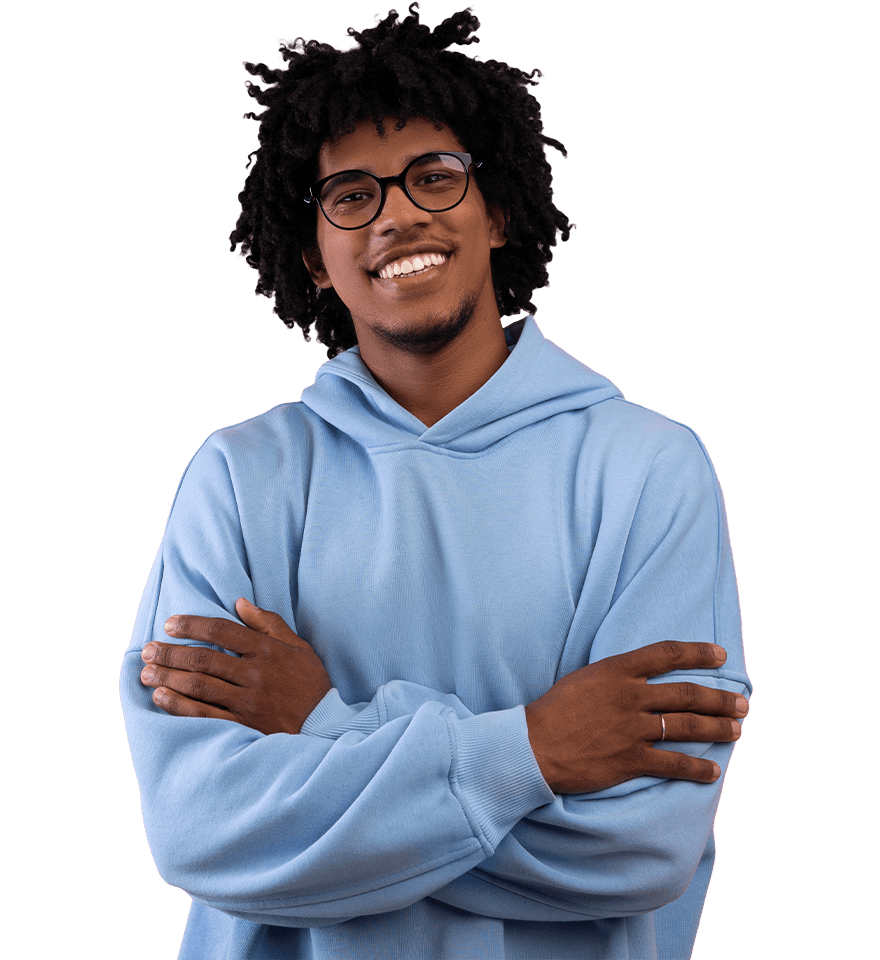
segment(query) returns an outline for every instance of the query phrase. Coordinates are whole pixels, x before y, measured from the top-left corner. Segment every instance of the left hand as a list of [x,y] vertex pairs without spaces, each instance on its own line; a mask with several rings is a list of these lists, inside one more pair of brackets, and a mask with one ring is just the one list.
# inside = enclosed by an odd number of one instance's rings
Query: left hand
[[279,733],[297,734],[308,716],[333,685],[322,662],[309,644],[293,632],[279,615],[258,608],[241,597],[236,603],[236,612],[246,626],[225,619],[194,616],[173,616],[165,624],[166,633],[176,638],[205,641],[239,654],[240,658],[204,647],[193,647],[152,641],[144,647],[142,658],[147,664],[141,672],[141,681],[154,689],[153,702],[171,715],[232,720],[266,734]]

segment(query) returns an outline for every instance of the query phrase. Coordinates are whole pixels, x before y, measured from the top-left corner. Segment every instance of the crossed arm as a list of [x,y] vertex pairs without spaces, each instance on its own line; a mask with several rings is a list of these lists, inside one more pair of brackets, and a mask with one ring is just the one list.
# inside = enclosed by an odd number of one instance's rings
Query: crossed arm
[[[741,662],[730,552],[714,507],[712,485],[692,510],[670,505],[674,524],[661,541],[635,542],[618,577],[614,598],[598,596],[589,577],[570,632],[592,642],[567,644],[561,663],[563,678],[524,707],[474,715],[456,696],[397,680],[378,687],[370,704],[345,705],[315,652],[278,617],[238,600],[233,623],[223,597],[249,596],[289,617],[285,540],[270,558],[247,552],[231,484],[206,456],[184,482],[145,595],[123,673],[123,700],[151,847],[164,877],[209,905],[252,921],[310,927],[399,908],[428,896],[486,916],[525,920],[588,920],[653,911],[684,891],[707,843],[719,790],[718,780],[746,709],[737,695],[749,689]],[[667,642],[628,652],[643,627],[657,636],[696,636],[702,644]],[[686,578],[680,572],[680,556],[700,559]],[[717,637],[730,649],[730,663],[711,641]],[[598,659],[578,670],[586,648]],[[668,670],[697,676],[662,677]],[[646,619],[657,602],[657,621]]]
[[[711,783],[720,776],[720,767],[710,760],[654,747],[656,741],[722,743],[737,741],[749,705],[742,695],[685,682],[648,684],[647,680],[669,672],[722,666],[727,656],[721,647],[714,644],[665,641],[592,663],[562,678],[525,710],[530,743],[543,778],[554,793],[577,794],[599,791],[636,778],[646,776]],[[152,641],[144,647],[141,681],[153,690],[153,703],[171,715],[231,720],[265,734],[298,734],[305,720],[332,687],[331,679],[314,650],[277,615],[239,599],[235,608],[244,625],[229,620],[181,615],[169,618],[164,630],[179,640],[204,641],[234,652],[238,657],[207,648]]]

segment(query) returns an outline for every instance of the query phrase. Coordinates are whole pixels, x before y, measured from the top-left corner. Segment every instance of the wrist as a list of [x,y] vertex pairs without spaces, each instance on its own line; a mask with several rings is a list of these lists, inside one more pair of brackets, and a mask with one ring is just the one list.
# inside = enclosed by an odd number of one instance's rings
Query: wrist
[[533,704],[525,705],[525,716],[529,743],[539,770],[545,782],[554,793],[559,792],[557,788],[553,774],[553,764],[538,712],[533,709]]

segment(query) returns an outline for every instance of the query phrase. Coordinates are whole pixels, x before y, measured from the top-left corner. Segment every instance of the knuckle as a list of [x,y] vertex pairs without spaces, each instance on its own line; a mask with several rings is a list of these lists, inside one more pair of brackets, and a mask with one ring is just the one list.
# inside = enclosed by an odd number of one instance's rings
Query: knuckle
[[685,714],[683,720],[683,733],[686,741],[691,742],[697,742],[701,740],[702,734],[699,719],[696,715],[690,714]]
[[[734,715],[741,713],[740,709],[741,695],[731,692],[725,691],[724,693],[722,709],[725,714]],[[748,703],[745,701],[745,712],[748,713]]]
[[157,689],[153,691],[152,698],[154,704],[166,712],[173,715],[180,715],[179,705],[177,699],[172,692],[165,689]]
[[717,660],[713,645],[703,642],[699,642],[696,646],[700,661],[710,664]]
[[160,667],[154,665],[152,670],[148,676],[150,685],[153,686],[157,686],[167,684],[168,675],[168,671]]
[[691,773],[691,758],[685,754],[675,752],[672,764],[672,777],[680,779],[688,779]]
[[156,643],[154,653],[151,662],[155,665],[169,665],[173,656],[174,644]]
[[211,651],[207,648],[201,647],[193,648],[190,657],[190,665],[195,672],[205,672],[210,664],[210,655]]
[[673,665],[680,663],[684,657],[684,652],[681,642],[670,640],[662,640],[659,644],[661,654],[666,661]]
[[601,674],[605,672],[619,676],[631,676],[638,666],[639,658],[643,656],[643,649],[636,649],[624,653],[612,655],[587,664],[581,669]]
[[645,774],[647,769],[646,760],[646,751],[639,745],[634,745],[621,753],[620,760],[620,766],[621,770],[626,772],[624,779],[629,779],[633,777],[637,777]]
[[238,661],[237,671],[240,679],[237,681],[244,687],[248,689],[264,689],[268,681],[260,667],[260,665],[252,660],[246,660],[242,659]]
[[593,664],[587,664],[582,670],[587,671],[591,669],[598,672],[625,673],[626,669],[628,654],[618,654],[597,661]]
[[687,710],[693,710],[699,705],[701,689],[697,685],[691,682],[686,682],[681,685],[681,695],[683,708]]
[[615,699],[618,707],[624,710],[628,711],[637,706],[638,696],[640,690],[629,685],[625,685],[618,687],[615,691]]
[[206,630],[206,638],[217,645],[221,645],[220,641],[225,637],[225,627],[226,621],[216,618],[211,618],[207,621]]
[[634,670],[638,669],[640,662],[644,656],[644,648],[637,649],[605,658],[591,665],[587,665],[587,670],[591,667],[596,670],[606,671],[620,677],[628,678],[633,676]]

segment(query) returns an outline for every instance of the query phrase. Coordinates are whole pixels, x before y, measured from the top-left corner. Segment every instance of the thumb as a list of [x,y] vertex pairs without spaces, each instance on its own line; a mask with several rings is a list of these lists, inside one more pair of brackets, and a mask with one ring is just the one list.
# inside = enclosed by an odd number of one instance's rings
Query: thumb
[[294,646],[301,640],[293,631],[279,614],[259,608],[245,598],[241,597],[236,601],[235,608],[237,613],[243,622],[252,630]]

